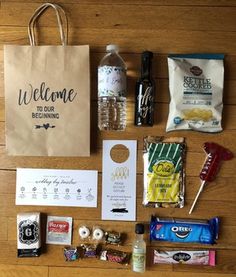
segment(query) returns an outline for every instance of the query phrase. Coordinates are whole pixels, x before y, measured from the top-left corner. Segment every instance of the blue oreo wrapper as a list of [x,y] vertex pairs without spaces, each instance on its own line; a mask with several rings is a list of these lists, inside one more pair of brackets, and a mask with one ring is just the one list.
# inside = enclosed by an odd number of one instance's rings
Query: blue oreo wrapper
[[204,220],[172,219],[160,218],[152,216],[150,224],[150,240],[167,241],[174,242],[195,243],[210,244],[214,244],[218,238],[219,222],[219,218],[216,217],[209,220]]

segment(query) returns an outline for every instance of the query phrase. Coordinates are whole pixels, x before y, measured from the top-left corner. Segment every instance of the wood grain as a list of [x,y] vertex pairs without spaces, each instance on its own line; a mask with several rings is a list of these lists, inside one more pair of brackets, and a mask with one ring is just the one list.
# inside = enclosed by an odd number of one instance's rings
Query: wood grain
[[[219,0],[216,2],[213,0],[197,0],[193,1],[189,0],[157,0],[147,0],[144,2],[141,0],[128,0],[130,1],[124,0],[100,0],[99,3],[105,5],[120,4],[126,6],[124,5],[129,5],[131,4],[135,5],[139,4],[143,6],[147,5],[158,6],[204,6],[213,7],[217,6],[228,7],[232,7],[236,6],[235,1],[233,0]],[[63,5],[63,1],[65,5],[69,3],[69,4],[78,3],[78,1],[76,0],[56,0],[53,2]],[[80,0],[80,3],[91,4],[97,3],[97,1],[95,0]],[[18,0],[17,2],[22,3],[32,3],[32,0]],[[16,2],[15,0],[2,0],[1,3],[8,2]],[[48,2],[45,0],[41,1],[37,0],[33,2],[39,3],[46,2]]]
[[[105,45],[111,42],[120,45],[120,52],[128,52],[139,53],[143,51],[143,49],[148,49],[156,53],[181,53],[185,52],[189,53],[194,52],[205,52],[216,53],[235,54],[236,38],[236,32],[214,31],[201,31],[197,30],[193,31],[179,30],[178,32],[175,30],[168,30],[168,31],[161,29],[157,30],[145,29],[147,30],[132,29],[124,30],[110,29],[83,28],[83,29],[74,27],[69,34],[69,44],[76,45],[80,45],[89,44],[92,51],[104,51],[104,45]],[[24,27],[8,27],[2,26],[0,32],[0,44],[28,44],[27,29]],[[58,29],[55,27],[41,27],[39,33],[39,42],[45,42],[42,44],[60,44]],[[175,42],[174,44],[170,44],[170,39]],[[94,37],[99,38],[95,42]],[[137,40],[137,35],[141,39]],[[150,39],[152,42],[150,45]]]
[[[163,78],[164,79],[168,79],[168,72],[167,61],[168,53],[161,54],[157,52],[153,57],[153,67],[152,74],[154,78],[161,82]],[[128,77],[130,80],[139,78],[140,74],[141,57],[141,53],[127,53],[121,52],[122,57],[126,63],[128,68]],[[236,70],[236,55],[227,54],[225,57],[224,68],[225,66],[225,80],[227,81],[236,80],[236,77],[234,73]],[[97,77],[97,67],[100,61],[105,54],[105,49],[106,45],[104,45],[101,52],[96,52],[92,51],[90,52],[91,58],[90,56],[91,70],[91,77],[92,85],[96,81]],[[4,54],[3,49],[4,47],[1,43],[0,48],[0,70],[2,81],[3,79],[3,71],[4,63],[3,56]],[[159,86],[157,86],[158,97],[156,99],[158,102],[159,96],[164,97],[161,95],[165,94]],[[3,81],[0,85],[0,93],[4,93],[3,90]],[[91,91],[92,95],[96,96],[97,88],[94,88],[95,91]],[[229,93],[228,97],[233,97],[233,93]],[[134,94],[129,90],[128,90],[130,95]],[[133,87],[128,82],[128,86]],[[233,88],[232,84],[229,86]],[[1,98],[3,95],[0,94]],[[167,80],[162,81],[167,82]]]
[[[69,268],[55,268],[53,267],[49,269],[49,276],[52,277],[72,277],[77,276],[80,274],[84,277],[88,277],[95,273],[93,269],[83,269],[79,268],[75,269]],[[181,272],[177,273],[178,272],[169,272],[170,270],[169,271],[170,265],[167,270],[167,268],[168,267],[163,268],[158,274],[158,276],[163,277],[175,276],[176,277],[195,277],[199,276],[199,273],[192,273],[188,272],[188,273]],[[111,270],[113,269],[109,270],[100,269],[95,271],[97,277],[107,277],[112,275],[112,276],[116,277],[121,276],[119,271]],[[232,277],[235,275],[233,274],[218,274],[214,273],[214,277]],[[125,272],[125,276],[129,277],[130,276],[136,276],[138,275],[127,270],[126,271],[128,272]],[[146,271],[145,276],[149,277],[153,276],[154,272],[147,272]],[[204,273],[203,277],[212,277],[212,273]]]
[[[49,276],[52,277],[72,277],[77,276],[80,274],[84,277],[88,277],[95,273],[93,269],[83,269],[79,268],[75,269],[69,268],[55,268],[53,267],[49,269]],[[158,272],[158,276],[163,277],[175,276],[176,277],[195,277],[199,276],[199,273],[195,273],[173,272],[171,274],[170,270],[171,266],[167,266],[169,267],[162,267],[162,271]],[[121,276],[119,271],[111,270],[113,269],[107,270],[101,269],[97,270],[96,268],[96,276],[99,277],[107,277],[112,275],[112,276],[116,277]],[[232,277],[235,275],[233,274],[218,274],[214,273],[214,277]],[[130,276],[137,276],[137,274],[131,272],[127,270],[126,269],[125,276],[129,277]],[[154,276],[152,275],[156,273],[151,272],[147,272],[146,271],[145,276],[149,277]],[[208,277],[213,277],[211,273],[205,273],[201,276]]]
[[[236,159],[223,163],[217,179],[205,187],[194,212],[190,218],[188,211],[200,185],[199,172],[206,156],[201,146],[207,141],[215,141],[229,148],[236,154],[236,74],[236,0],[230,0],[125,0],[57,0],[53,1],[64,7],[69,17],[69,44],[89,44],[91,56],[91,105],[92,109],[91,132],[91,158],[53,157],[13,157],[6,154],[5,128],[4,69],[3,48],[4,44],[28,45],[27,28],[28,20],[37,7],[47,0],[2,0],[0,4],[0,227],[0,277],[38,277],[103,276],[136,276],[130,269],[130,265],[126,266],[94,260],[84,259],[74,263],[64,262],[63,246],[43,244],[43,254],[38,258],[28,258],[20,259],[16,257],[16,214],[22,212],[38,211],[42,213],[42,237],[45,242],[45,224],[47,215],[72,216],[74,220],[73,229],[73,245],[78,245],[82,242],[78,236],[78,227],[85,224],[91,228],[96,225],[106,230],[121,231],[124,235],[124,243],[119,249],[130,252],[134,234],[134,222],[101,221],[102,165],[102,142],[106,139],[134,139],[138,140],[137,165],[137,221],[145,223],[145,238],[148,244],[147,255],[147,271],[144,276],[177,277],[233,277],[236,273],[236,170]],[[169,53],[225,53],[225,80],[224,89],[223,132],[216,134],[189,132],[165,132],[169,101],[167,57]],[[98,208],[87,208],[36,206],[15,206],[16,167],[76,169],[95,169],[99,171],[98,186]],[[157,209],[143,206],[143,138],[147,135],[170,136],[184,136],[187,142],[185,207],[181,209]],[[110,42],[120,45],[120,52],[128,67],[128,78],[127,113],[128,123],[125,132],[98,132],[97,127],[97,67],[105,52],[105,48]],[[166,242],[148,242],[148,224],[152,213],[161,217],[208,219],[218,215],[220,219],[220,234],[217,245],[173,244]],[[134,126],[134,99],[135,83],[140,74],[140,60],[141,52],[147,49],[154,52],[153,75],[156,83],[155,108],[155,125],[151,128]],[[152,265],[152,253],[155,248],[164,249],[215,249],[217,253],[217,263],[216,267],[177,265]],[[39,21],[37,35],[40,45],[60,44],[55,15],[49,10]],[[114,152],[117,158],[123,159],[125,153],[120,148]]]
[[[234,18],[235,10],[230,7],[214,7],[210,10],[206,7],[176,6],[159,6],[139,5],[127,4],[125,10],[123,5],[102,5],[97,3],[94,5],[90,4],[88,9],[87,4],[77,3],[79,4],[64,4],[63,6],[68,14],[70,27],[88,28],[105,29],[136,29],[138,25],[140,30],[154,29],[173,30],[187,30],[222,31],[232,32],[236,31],[236,26]],[[3,2],[1,6],[0,15],[0,25],[5,26],[28,26],[29,19],[38,6],[38,3],[13,3]],[[58,26],[54,11],[49,10],[45,16],[43,15],[39,21],[39,26],[54,27]],[[20,13],[23,8],[24,12],[24,17],[15,15]],[[129,16],[132,11],[132,17]],[[168,17],[171,13],[171,18]]]
[[1,277],[32,277],[30,276],[37,277],[45,277],[49,276],[48,269],[46,266],[33,266],[11,265],[7,265],[1,264],[0,267]]

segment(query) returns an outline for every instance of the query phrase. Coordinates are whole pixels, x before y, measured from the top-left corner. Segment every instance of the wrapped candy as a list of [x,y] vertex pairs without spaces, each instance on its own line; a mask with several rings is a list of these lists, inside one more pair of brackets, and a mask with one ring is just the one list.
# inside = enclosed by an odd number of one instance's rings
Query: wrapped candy
[[168,251],[154,250],[153,263],[156,264],[164,263],[165,264],[177,264],[181,263],[181,264],[202,265],[206,265],[215,266],[215,251],[213,250],[190,250],[192,251],[186,250],[176,250]]
[[216,217],[209,220],[180,219],[174,219],[160,218],[152,216],[150,224],[150,240],[168,241],[173,242],[195,243],[214,244],[218,238],[219,222],[219,218]]
[[144,148],[145,148],[143,156],[144,162],[144,186],[143,203],[145,206],[164,207],[178,207],[182,208],[184,205],[184,195],[185,179],[184,168],[185,152],[186,146],[182,137],[177,138],[173,137],[171,138],[153,137],[149,136],[144,139]]
[[218,144],[213,142],[208,142],[204,143],[204,151],[206,152],[207,156],[206,160],[200,173],[200,179],[202,180],[201,185],[190,209],[189,214],[191,214],[199,197],[199,196],[207,182],[211,182],[215,179],[218,172],[220,168],[222,161],[226,161],[229,160],[233,158],[233,153],[229,150]]
[[112,249],[105,249],[107,250],[102,250],[100,253],[100,260],[111,261],[109,262],[114,262],[122,264],[129,264],[130,254],[123,251],[116,250]]
[[64,256],[67,262],[68,261],[74,261],[78,259],[79,257],[78,248],[76,247],[65,247],[64,250]]

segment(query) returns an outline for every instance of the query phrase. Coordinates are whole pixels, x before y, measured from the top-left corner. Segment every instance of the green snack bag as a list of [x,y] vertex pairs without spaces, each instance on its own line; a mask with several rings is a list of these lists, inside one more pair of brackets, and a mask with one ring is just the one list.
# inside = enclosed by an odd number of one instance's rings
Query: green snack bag
[[177,207],[182,208],[184,205],[184,162],[186,145],[182,137],[177,138],[173,137],[165,139],[161,137],[149,137],[144,138],[144,146],[145,148],[143,157],[144,159],[144,188],[143,203],[145,206],[164,207]]

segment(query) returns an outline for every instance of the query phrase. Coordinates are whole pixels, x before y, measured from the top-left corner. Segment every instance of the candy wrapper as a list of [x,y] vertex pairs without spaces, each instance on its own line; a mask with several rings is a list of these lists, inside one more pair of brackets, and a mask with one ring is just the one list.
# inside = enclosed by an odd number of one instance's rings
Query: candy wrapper
[[102,250],[100,253],[100,260],[108,261],[113,262],[119,263],[122,264],[126,264],[128,265],[130,258],[130,254],[122,251],[111,249],[105,249],[107,250]]
[[81,226],[80,226],[78,231],[80,239],[85,240],[89,240],[90,238],[91,232],[89,228],[87,226],[83,225]]
[[47,216],[47,220],[46,239],[46,243],[49,244],[67,245],[71,245],[72,235],[72,219],[73,218],[69,217]]
[[171,251],[166,251],[154,250],[154,254],[153,261],[154,264],[158,264],[162,263],[167,264],[181,264],[202,265],[206,265],[215,266],[215,251],[213,250],[202,250],[196,251],[198,250],[188,251],[179,250]]
[[78,248],[76,247],[65,247],[64,250],[64,256],[66,261],[74,261],[78,259],[79,257]]
[[143,156],[144,160],[144,186],[143,203],[145,206],[164,207],[177,207],[182,208],[184,205],[184,196],[185,180],[184,165],[186,145],[182,137],[177,138],[173,137],[171,138],[153,137],[149,136],[144,139],[144,152]]
[[216,239],[218,239],[219,222],[219,218],[216,217],[209,220],[198,220],[176,219],[172,219],[160,218],[152,216],[150,224],[150,240],[168,241],[173,242],[195,243],[212,244],[216,243]]
[[106,244],[120,245],[122,241],[121,240],[121,234],[117,232],[105,232],[105,240]]
[[97,252],[98,252],[97,248],[98,248],[97,244],[82,244],[81,246],[83,250],[83,257],[86,258],[96,258],[97,256]]
[[35,257],[40,256],[41,252],[41,244],[40,223],[40,213],[22,213],[17,215],[17,250],[18,248],[17,256],[20,257]]
[[101,227],[97,226],[93,226],[93,233],[92,238],[93,240],[98,242],[103,240],[104,238],[104,232]]

